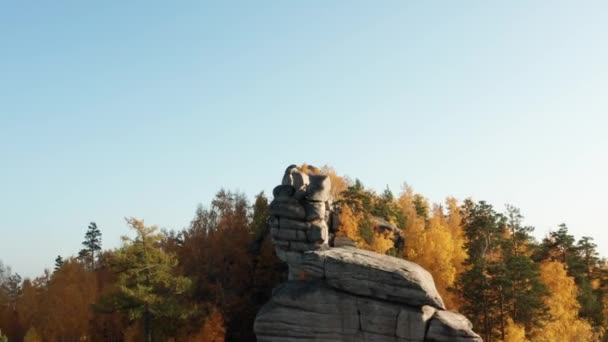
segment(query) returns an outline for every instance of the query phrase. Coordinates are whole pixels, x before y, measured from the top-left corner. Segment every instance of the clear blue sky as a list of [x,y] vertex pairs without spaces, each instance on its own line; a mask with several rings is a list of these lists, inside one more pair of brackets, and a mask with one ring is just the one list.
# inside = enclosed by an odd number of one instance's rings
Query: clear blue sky
[[33,277],[52,265],[56,255],[76,255],[89,221],[96,221],[102,230],[105,249],[119,245],[119,236],[128,232],[123,217],[134,216],[173,230],[187,226],[198,203],[206,204],[222,186],[252,196],[261,190],[268,192],[280,181],[284,168],[291,163],[332,164],[339,173],[359,178],[368,186],[382,191],[387,185],[397,193],[405,181],[435,202],[449,195],[487,200],[502,210],[506,202],[519,207],[540,237],[564,221],[577,238],[586,234],[595,237],[604,256],[608,256],[607,192],[608,160],[608,3],[604,1],[415,2],[403,1],[216,2],[192,1],[13,1],[0,4],[0,260],[22,274]]

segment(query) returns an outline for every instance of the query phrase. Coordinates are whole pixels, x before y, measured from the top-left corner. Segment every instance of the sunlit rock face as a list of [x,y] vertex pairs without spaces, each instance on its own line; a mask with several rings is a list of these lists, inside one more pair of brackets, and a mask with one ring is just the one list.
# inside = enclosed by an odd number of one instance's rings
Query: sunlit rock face
[[290,266],[290,280],[297,276],[298,267],[305,252],[312,251],[324,250],[329,248],[329,225],[331,225],[330,194],[331,184],[328,176],[317,174],[310,175],[292,164],[285,172],[282,183],[273,190],[274,199],[270,205],[271,218],[269,222],[271,234],[276,251],[278,257]]
[[482,341],[473,331],[470,321],[458,313],[447,311],[437,291],[431,274],[419,265],[409,261],[356,248],[351,240],[344,238],[331,239],[331,233],[338,229],[338,215],[332,211],[331,186],[329,177],[312,172],[316,168],[310,167],[306,170],[293,165],[286,170],[281,184],[273,190],[274,199],[270,205],[271,216],[269,223],[272,238],[278,257],[289,265],[289,280],[275,289],[272,298],[257,314],[254,328],[258,341],[396,341],[402,342],[429,341]]

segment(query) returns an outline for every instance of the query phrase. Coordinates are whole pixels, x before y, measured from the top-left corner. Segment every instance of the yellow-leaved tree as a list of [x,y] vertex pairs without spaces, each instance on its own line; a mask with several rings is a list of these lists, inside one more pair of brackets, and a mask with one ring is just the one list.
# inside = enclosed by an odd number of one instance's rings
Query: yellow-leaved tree
[[411,187],[405,185],[404,190],[397,201],[406,218],[405,228],[406,246],[404,253],[405,258],[419,264],[430,272],[433,276],[435,284],[447,307],[451,309],[456,307],[456,301],[453,294],[447,290],[454,285],[456,277],[456,264],[462,261],[456,259],[456,247],[462,248],[454,240],[448,220],[439,206],[433,208],[432,215],[427,222],[426,209],[428,205],[421,196],[414,193]]
[[425,252],[421,254],[418,262],[424,267],[428,269],[433,276],[436,286],[446,305],[450,309],[454,308],[455,301],[454,296],[448,289],[454,286],[456,275],[454,242],[441,209],[437,207],[428,223],[428,227],[425,231],[423,245]]
[[523,326],[516,323],[510,318],[508,318],[506,323],[505,332],[505,337],[504,342],[526,342],[525,329]]
[[416,195],[415,195],[413,190],[409,185],[404,184],[402,193],[397,200],[397,204],[404,214],[405,218],[404,236],[406,236],[406,245],[404,251],[404,257],[409,260],[419,263],[419,259],[427,252],[424,250],[425,238],[425,217],[419,217],[415,204]]
[[463,264],[467,256],[465,245],[465,238],[463,230],[461,226],[462,219],[458,202],[454,197],[449,197],[446,199],[447,213],[448,211],[447,220],[447,224],[452,237],[454,248],[453,252],[454,252],[453,260],[457,275],[461,273],[465,269]]
[[370,249],[371,250],[377,253],[384,254],[390,249],[394,247],[394,243],[392,239],[386,234],[382,233],[374,233],[373,239],[371,244]]
[[340,226],[339,231],[335,234],[339,237],[347,237],[357,242],[357,245],[359,245],[361,239],[358,233],[358,224],[359,218],[350,207],[348,204],[344,203],[341,209],[339,218]]
[[[458,277],[464,270],[464,262],[467,257],[467,251],[465,245],[466,240],[462,225],[462,218],[459,205],[457,199],[449,196],[445,201],[447,209],[447,218],[446,218],[448,229],[452,237],[453,249],[453,263],[456,273],[455,278],[458,279]],[[453,310],[458,310],[461,306],[461,298],[456,294],[451,292],[447,300]]]
[[540,276],[542,281],[549,291],[550,295],[546,297],[545,303],[549,309],[550,318],[543,327],[534,332],[534,341],[545,342],[564,341],[564,342],[587,341],[594,341],[595,339],[592,328],[588,322],[578,317],[580,306],[577,300],[577,296],[578,290],[573,278],[568,276],[563,264],[557,261],[548,261],[542,263],[540,267]]

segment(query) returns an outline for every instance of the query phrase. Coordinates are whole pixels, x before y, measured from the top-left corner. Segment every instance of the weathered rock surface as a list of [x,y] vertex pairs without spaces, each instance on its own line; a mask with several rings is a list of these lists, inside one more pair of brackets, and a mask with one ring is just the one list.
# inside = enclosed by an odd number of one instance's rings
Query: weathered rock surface
[[315,251],[304,254],[301,262],[300,269],[308,273],[311,277],[322,278],[330,286],[339,290],[362,296],[371,297],[397,303],[415,306],[429,305],[441,309],[445,309],[444,303],[436,289],[431,274],[419,265],[405,260],[351,247],[333,248],[323,251]]
[[356,247],[356,242],[353,240],[349,238],[345,237],[337,237],[334,239],[333,246],[336,247]]
[[269,224],[271,235],[278,257],[290,265],[290,278],[294,278],[299,270],[298,266],[304,252],[327,249],[329,241],[329,226],[331,217],[329,200],[331,185],[329,177],[325,175],[309,175],[305,172],[315,170],[313,166],[302,170],[295,165],[291,165],[286,170],[281,184],[273,190],[274,199],[270,204],[269,209],[271,216]]
[[292,198],[283,198],[272,201],[269,207],[270,213],[275,216],[280,217],[302,220],[306,218],[306,212],[303,206],[296,199]]
[[306,190],[306,196],[308,200],[312,201],[321,202],[325,202],[329,201],[330,197],[330,193],[331,185],[330,178],[326,175],[313,175],[308,178],[310,182]]
[[398,341],[423,341],[425,334],[428,317],[425,316],[421,308],[405,307],[374,299],[356,296],[330,288],[322,281],[289,281],[276,290],[271,301],[258,314],[255,325],[258,340],[263,341]]
[[[354,241],[341,237],[331,238],[339,230],[337,214],[332,210],[330,194],[331,185],[328,176],[309,173],[317,169],[309,166],[303,170],[292,164],[285,172],[282,183],[274,189],[273,194],[275,198],[271,204],[269,225],[277,256],[289,265],[289,280],[275,289],[272,298],[257,314],[254,328],[258,341],[333,341],[378,341],[411,342],[434,341],[478,342],[482,339],[473,332],[470,321],[458,313],[447,311],[436,289],[431,274],[420,266],[409,261],[355,248]],[[384,229],[398,229],[380,221]]]
[[448,311],[437,311],[430,322],[430,324],[425,341],[446,342],[450,341],[459,342],[464,342],[481,341],[481,339],[472,329],[473,327],[470,321],[465,317],[457,313]]

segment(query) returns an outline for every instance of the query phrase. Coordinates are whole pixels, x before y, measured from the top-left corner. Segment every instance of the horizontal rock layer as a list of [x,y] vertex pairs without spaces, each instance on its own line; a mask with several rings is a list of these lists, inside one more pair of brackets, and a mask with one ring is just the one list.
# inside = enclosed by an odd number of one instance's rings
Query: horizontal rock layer
[[[466,318],[454,313],[439,311],[429,306],[412,307],[370,298],[355,296],[330,287],[321,280],[313,281],[289,281],[276,289],[270,302],[261,309],[256,318],[255,327],[258,341],[265,342],[282,341],[286,342],[317,341],[366,341],[387,342],[460,341],[465,342],[482,341],[468,327],[466,331],[458,330],[466,327]],[[455,326],[449,325],[455,322]]]
[[401,259],[351,247],[337,247],[322,251],[307,252],[303,255],[300,270],[307,273],[312,277],[323,278],[328,285],[337,289],[356,295],[370,297],[413,306],[429,305],[441,309],[445,309],[444,303],[435,287],[433,279],[429,272],[417,264]]
[[329,287],[321,281],[289,281],[276,290],[271,301],[258,314],[255,324],[258,341],[390,341],[411,342],[424,340],[427,323],[421,309],[404,307],[382,301],[354,296]]

